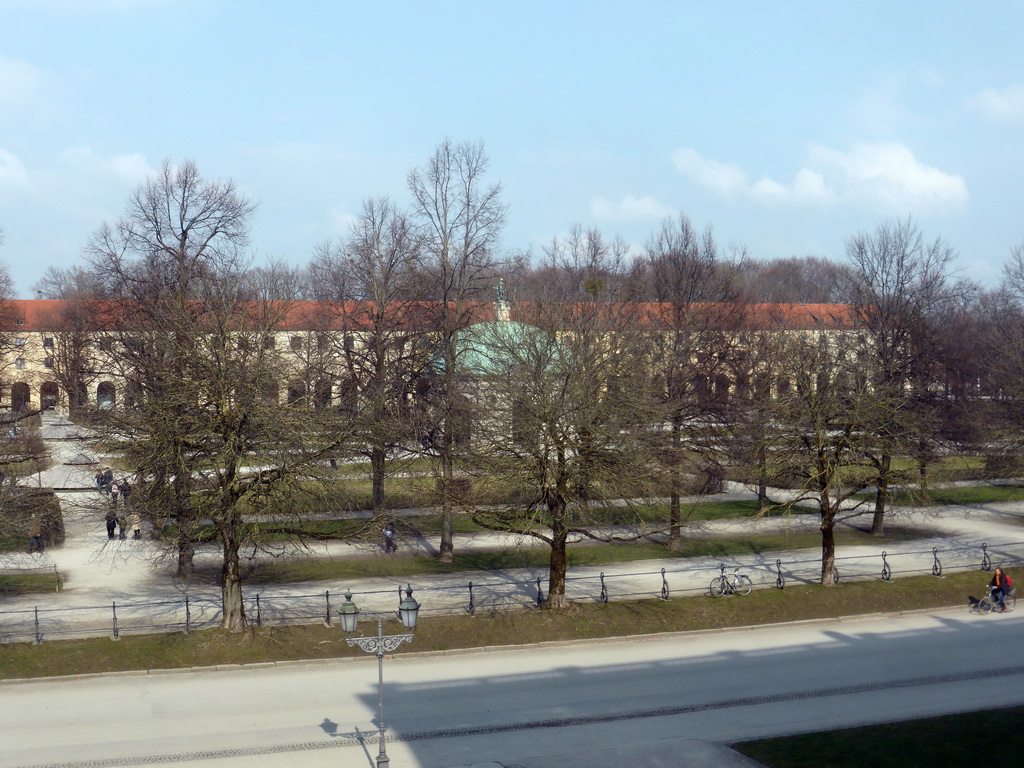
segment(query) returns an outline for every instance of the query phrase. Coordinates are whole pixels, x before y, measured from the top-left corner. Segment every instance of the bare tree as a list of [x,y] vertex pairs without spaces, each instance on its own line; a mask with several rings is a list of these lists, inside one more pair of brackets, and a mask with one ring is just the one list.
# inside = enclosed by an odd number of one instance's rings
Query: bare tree
[[655,381],[660,402],[659,423],[667,426],[663,460],[670,503],[669,524],[669,547],[681,546],[682,498],[684,486],[697,489],[720,490],[705,483],[685,483],[686,476],[722,477],[721,456],[730,403],[731,371],[739,351],[735,345],[743,309],[728,271],[722,267],[711,227],[699,234],[684,213],[673,219],[666,220],[648,242],[645,262],[656,303],[649,315],[654,347],[653,362]]
[[[471,338],[479,360],[474,371],[475,398],[486,404],[486,417],[478,418],[467,465],[514,503],[475,507],[472,519],[484,527],[542,540],[550,549],[547,608],[567,608],[565,589],[569,545],[572,541],[630,539],[641,535],[639,509],[649,503],[658,474],[651,461],[650,426],[655,413],[648,394],[646,358],[649,336],[636,307],[613,301],[535,303],[517,310],[532,323],[498,322],[474,326]],[[610,522],[634,523],[617,535],[607,532]]]
[[882,535],[889,487],[894,478],[893,457],[898,453],[920,456],[920,476],[923,481],[928,452],[936,434],[936,404],[931,385],[938,380],[940,322],[955,296],[948,279],[955,252],[941,237],[927,244],[915,221],[908,219],[882,223],[871,233],[862,233],[847,239],[846,250],[850,265],[848,292],[862,328],[863,342],[859,346],[861,364],[870,378],[877,397],[885,400],[892,418],[878,424],[877,447],[871,457],[877,471],[877,492],[872,531]]
[[984,341],[983,371],[971,383],[977,397],[983,404],[986,417],[982,422],[987,426],[985,433],[989,472],[996,478],[1019,475],[1024,467],[1024,242],[1012,248],[1009,260],[1004,266],[1000,290],[981,296],[978,313],[982,332],[971,341]]
[[352,413],[357,426],[353,449],[370,459],[373,509],[380,511],[384,506],[385,480],[389,463],[403,447],[416,446],[427,428],[416,404],[417,383],[433,356],[431,337],[425,330],[430,317],[419,299],[416,266],[420,259],[418,234],[407,218],[389,199],[367,200],[347,242],[337,246],[321,245],[312,266],[320,301],[322,326],[332,331],[324,334],[341,380],[342,407]]
[[485,178],[489,164],[482,143],[453,143],[446,138],[423,167],[408,174],[408,185],[412,198],[412,212],[421,230],[422,272],[429,287],[429,297],[437,301],[437,361],[430,396],[437,419],[432,447],[438,458],[438,486],[443,518],[439,560],[450,563],[453,553],[453,503],[456,495],[454,470],[457,446],[456,434],[466,400],[458,391],[456,374],[459,332],[477,317],[480,292],[491,285],[496,277],[496,250],[505,220],[506,206],[501,202],[501,184],[488,184]]
[[93,275],[81,267],[67,269],[50,266],[34,287],[39,298],[60,300],[60,304],[46,318],[49,345],[48,354],[52,361],[53,376],[66,394],[70,411],[76,414],[88,404],[89,388],[99,375],[97,351],[97,332],[101,327],[104,302],[104,287],[95,280]]
[[305,509],[323,459],[335,449],[336,436],[320,430],[303,402],[289,406],[279,400],[279,381],[284,363],[275,335],[288,325],[290,302],[268,299],[281,291],[250,271],[242,249],[248,242],[247,220],[255,207],[228,182],[205,181],[192,162],[176,168],[165,162],[159,173],[131,194],[125,216],[116,225],[100,228],[86,250],[95,273],[106,278],[117,300],[106,314],[107,362],[117,367],[124,392],[118,407],[96,411],[106,443],[122,452],[138,478],[132,500],[136,509],[170,525],[181,576],[190,576],[195,542],[201,533],[220,543],[223,627],[237,632],[247,625],[241,586],[240,551],[246,543],[257,546],[267,529],[301,533],[301,526],[276,522],[260,525],[262,513],[272,512],[293,521]]
[[867,512],[863,502],[854,502],[854,497],[870,484],[872,479],[870,458],[879,424],[892,417],[885,400],[876,396],[863,378],[854,356],[848,354],[842,337],[835,332],[806,331],[778,338],[781,342],[772,397],[759,402],[760,414],[767,427],[760,432],[766,450],[762,451],[772,483],[790,487],[797,493],[785,505],[812,499],[817,506],[822,540],[821,583],[828,587],[836,583],[835,550],[835,526],[842,521]]
[[794,257],[763,261],[746,259],[739,265],[737,279],[742,282],[748,302],[785,304],[790,303],[832,303],[845,301],[845,290],[848,284],[847,269],[845,265],[822,257],[812,256]]

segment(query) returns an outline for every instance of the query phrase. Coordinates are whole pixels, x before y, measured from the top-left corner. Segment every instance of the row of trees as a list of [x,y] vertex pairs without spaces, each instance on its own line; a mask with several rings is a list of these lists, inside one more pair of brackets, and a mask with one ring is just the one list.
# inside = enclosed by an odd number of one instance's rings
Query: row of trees
[[[1012,409],[989,405],[1015,401],[1021,375],[1011,350],[1024,333],[1024,257],[1015,251],[1004,291],[990,294],[950,277],[955,253],[941,238],[928,242],[910,218],[849,238],[845,263],[805,258],[760,265],[735,248],[723,253],[709,228],[699,231],[683,214],[662,224],[639,254],[594,230],[574,227],[535,256],[504,257],[497,251],[506,211],[481,145],[445,142],[408,179],[410,209],[386,199],[367,200],[348,238],[319,247],[307,269],[253,265],[245,252],[253,206],[231,183],[204,180],[193,164],[169,165],[132,195],[121,220],[97,230],[78,269],[51,271],[37,288],[48,297],[65,299],[61,317],[55,317],[55,375],[74,407],[85,407],[89,385],[113,366],[127,390],[116,408],[90,411],[98,429],[135,469],[138,508],[163,525],[186,577],[197,538],[213,537],[221,544],[225,626],[236,631],[246,625],[241,589],[240,550],[279,536],[309,537],[308,514],[345,506],[336,463],[360,456],[369,462],[373,508],[386,515],[386,481],[412,457],[430,460],[435,481],[432,496],[444,519],[440,559],[453,558],[452,519],[461,510],[486,527],[541,538],[552,548],[548,606],[565,605],[566,544],[575,537],[607,539],[611,507],[623,538],[653,533],[645,507],[668,498],[664,522],[653,527],[674,547],[685,538],[688,494],[717,487],[728,473],[754,484],[767,505],[771,486],[784,485],[818,506],[822,535],[822,584],[834,583],[834,525],[868,508],[851,504],[857,492],[876,487],[873,529],[883,529],[889,487],[913,480],[924,488],[935,458],[958,449],[1013,445]],[[499,277],[505,281],[515,322],[488,322]],[[788,299],[843,303],[815,311],[813,328]],[[277,343],[282,327],[294,334],[287,346]],[[283,375],[289,381],[286,399],[276,393]]]

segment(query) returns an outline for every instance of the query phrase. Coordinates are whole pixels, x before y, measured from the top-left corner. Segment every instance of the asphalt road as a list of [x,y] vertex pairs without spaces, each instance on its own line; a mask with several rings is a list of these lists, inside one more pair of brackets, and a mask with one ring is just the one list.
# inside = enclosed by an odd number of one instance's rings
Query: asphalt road
[[[387,749],[394,767],[449,768],[473,765],[510,767],[725,765],[731,757],[717,746],[745,739],[1024,703],[1024,670],[1019,649],[1024,645],[1024,613],[983,617],[961,610],[929,614],[822,622],[726,632],[663,635],[644,638],[441,655],[418,655],[413,642],[384,661]],[[194,766],[372,766],[376,751],[377,663],[371,655],[359,660],[303,663],[161,674],[133,674],[0,684],[0,723],[4,723],[0,766],[125,766],[178,763]]]

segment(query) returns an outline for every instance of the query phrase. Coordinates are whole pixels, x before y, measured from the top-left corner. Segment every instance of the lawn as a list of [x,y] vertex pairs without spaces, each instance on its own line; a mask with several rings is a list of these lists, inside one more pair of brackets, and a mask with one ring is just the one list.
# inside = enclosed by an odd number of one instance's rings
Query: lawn
[[[495,551],[457,551],[452,563],[442,563],[432,557],[420,556],[375,557],[329,560],[276,560],[255,565],[246,571],[245,580],[251,584],[261,584],[377,577],[399,577],[520,568],[542,568],[548,565],[550,552],[546,547]],[[820,547],[820,532],[808,532],[690,539],[678,550],[671,550],[660,544],[644,541],[626,543],[575,545],[568,548],[569,567],[594,566],[633,561],[714,556],[721,557]],[[921,531],[892,526],[882,538],[857,529],[839,528],[836,535],[838,545],[876,544],[911,540],[926,535]]]
[[904,722],[815,733],[734,744],[733,748],[771,768],[865,768],[937,768],[971,768],[982,765],[1001,766],[1018,765],[1024,750],[1024,706],[997,710],[945,716]]

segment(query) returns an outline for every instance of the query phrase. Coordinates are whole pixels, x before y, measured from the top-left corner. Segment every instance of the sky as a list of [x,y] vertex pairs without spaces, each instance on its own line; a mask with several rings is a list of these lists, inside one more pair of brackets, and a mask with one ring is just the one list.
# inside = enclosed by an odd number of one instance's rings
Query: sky
[[540,253],[575,224],[625,239],[639,252],[664,219],[684,212],[700,230],[710,224],[723,251],[735,245],[759,259],[812,255],[843,260],[845,239],[888,220],[912,216],[928,240],[941,236],[956,249],[958,274],[994,287],[1012,248],[1024,242],[1020,187],[1024,176],[1024,4],[834,0],[823,2],[528,0],[351,2],[347,0],[0,0],[0,254],[25,299],[47,267],[82,265],[82,248],[97,228],[120,217],[130,192],[163,163],[192,159],[208,179],[230,179],[259,206],[251,221],[254,257],[306,265],[318,244],[345,236],[364,199],[385,196],[407,205],[406,177],[444,140],[483,142],[509,211],[501,247],[508,253]]

